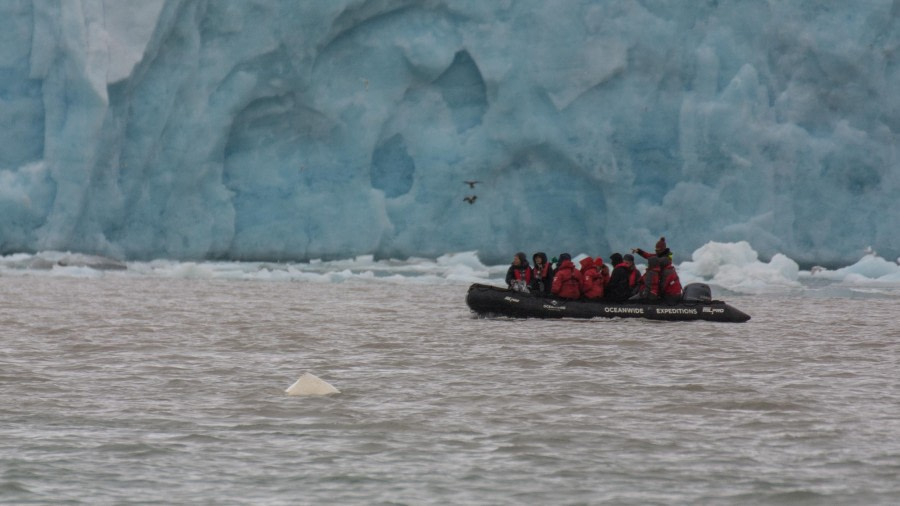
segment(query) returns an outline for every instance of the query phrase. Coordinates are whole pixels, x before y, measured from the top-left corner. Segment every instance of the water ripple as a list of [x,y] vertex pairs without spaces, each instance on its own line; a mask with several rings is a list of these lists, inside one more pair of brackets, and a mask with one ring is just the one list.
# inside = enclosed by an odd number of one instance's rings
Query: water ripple
[[[126,503],[142,497],[146,502],[239,504],[390,503],[441,504],[892,504],[900,492],[900,397],[896,372],[900,357],[893,299],[827,300],[740,298],[734,303],[754,316],[748,324],[668,323],[627,320],[554,321],[473,318],[464,306],[464,286],[449,294],[446,286],[107,278],[81,279],[21,277],[4,295],[0,381],[4,421],[0,428],[0,503],[83,503],[88,489],[93,503]],[[333,383],[343,393],[327,397],[288,397],[282,391],[306,371]]]

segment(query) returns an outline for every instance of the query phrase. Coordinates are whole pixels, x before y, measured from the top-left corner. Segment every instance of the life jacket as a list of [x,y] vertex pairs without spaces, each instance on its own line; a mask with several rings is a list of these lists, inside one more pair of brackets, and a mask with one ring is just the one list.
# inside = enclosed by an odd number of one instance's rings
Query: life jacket
[[640,276],[638,271],[635,267],[631,266],[624,262],[616,266],[622,266],[629,270],[629,275],[628,279],[629,287],[633,288],[637,285],[640,280]]
[[531,285],[533,289],[542,292],[546,292],[545,282],[550,272],[550,267],[549,263],[545,263],[538,272],[536,267],[532,269],[532,280]]
[[582,274],[576,270],[574,264],[569,260],[563,260],[560,265],[554,277],[551,291],[560,297],[570,299],[578,299],[581,295],[580,289]]
[[648,268],[642,277],[640,283],[641,281],[640,295],[644,298],[658,298],[660,294],[660,271],[658,267],[654,267],[652,268]]
[[678,296],[682,295],[682,285],[673,265],[667,265],[661,272],[659,278],[659,292],[661,295],[672,296]]
[[604,263],[602,257],[598,257],[594,260],[594,264],[597,269],[599,273],[601,278],[601,282],[604,287],[608,284],[611,276],[610,270],[607,264]]
[[[631,290],[638,284],[640,280],[640,276],[638,271],[636,268],[630,267],[627,263],[623,262],[614,266],[613,270],[620,267],[628,270],[628,286]],[[608,285],[612,275],[608,275],[606,281],[607,285]]]
[[528,293],[530,291],[531,269],[528,265],[521,267],[512,269],[512,278],[509,282],[510,288],[515,291]]
[[513,273],[516,280],[523,280],[527,283],[530,283],[532,276],[532,269],[526,266],[527,267],[514,269]]

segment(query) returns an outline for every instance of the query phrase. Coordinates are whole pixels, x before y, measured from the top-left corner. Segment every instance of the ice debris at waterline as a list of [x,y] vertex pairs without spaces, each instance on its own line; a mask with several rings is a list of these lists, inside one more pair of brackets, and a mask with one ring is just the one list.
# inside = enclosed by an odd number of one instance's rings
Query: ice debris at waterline
[[0,2],[0,68],[0,253],[69,250],[131,260],[162,258],[284,261],[345,258],[371,253],[380,258],[435,257],[447,251],[479,250],[485,263],[503,263],[512,252],[545,250],[550,244],[590,254],[653,244],[661,234],[671,238],[676,261],[706,242],[746,240],[767,259],[780,252],[805,265],[845,265],[855,260],[858,246],[871,244],[888,257],[900,256],[900,159],[896,155],[900,118],[897,2],[764,2],[606,1],[360,0],[235,2],[164,0],[30,1]]
[[50,270],[60,268],[86,268],[101,271],[120,271],[128,269],[126,263],[118,260],[95,255],[88,255],[75,253],[50,251],[40,253],[35,255],[19,254],[4,257],[0,257],[0,268],[36,270]]
[[285,390],[286,394],[294,396],[322,396],[341,393],[340,391],[329,383],[310,373],[304,373],[295,383]]
[[[376,260],[371,254],[340,260],[300,262],[183,262],[168,260],[157,260],[149,262],[127,262],[124,269],[109,268],[106,264],[119,265],[115,260],[81,259],[73,263],[74,256],[57,252],[0,256],[0,276],[120,277],[145,277],[187,279],[253,280],[263,282],[296,281],[320,284],[356,283],[369,284],[450,285],[490,284],[503,287],[508,264],[485,265],[475,251],[444,254],[435,259],[413,258],[402,260]],[[795,261],[779,253],[765,261],[747,242],[726,243],[709,242],[693,252],[688,260],[676,264],[682,283],[700,282],[736,294],[750,294],[800,292],[812,287],[875,285],[888,289],[900,288],[900,265],[877,255],[869,249],[855,263],[833,270],[817,266],[810,270],[801,270]],[[586,254],[573,255],[576,263]],[[638,257],[638,264],[644,269],[644,261]]]

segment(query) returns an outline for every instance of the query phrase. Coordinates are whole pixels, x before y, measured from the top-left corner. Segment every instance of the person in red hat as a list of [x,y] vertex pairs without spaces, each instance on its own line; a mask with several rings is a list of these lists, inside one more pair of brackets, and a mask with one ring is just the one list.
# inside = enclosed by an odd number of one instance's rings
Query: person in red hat
[[672,253],[667,246],[665,237],[660,237],[655,246],[655,254],[650,253],[643,250],[639,248],[632,249],[632,252],[637,254],[641,256],[646,259],[655,256],[660,258],[667,257],[671,260],[672,258]]

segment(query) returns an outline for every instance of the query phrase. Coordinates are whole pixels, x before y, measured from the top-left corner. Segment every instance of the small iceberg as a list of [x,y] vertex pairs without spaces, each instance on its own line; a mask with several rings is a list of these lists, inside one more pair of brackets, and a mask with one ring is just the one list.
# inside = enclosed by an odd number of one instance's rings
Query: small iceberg
[[322,396],[341,393],[340,391],[327,382],[312,374],[308,373],[304,373],[297,381],[285,390],[286,395],[303,396]]

